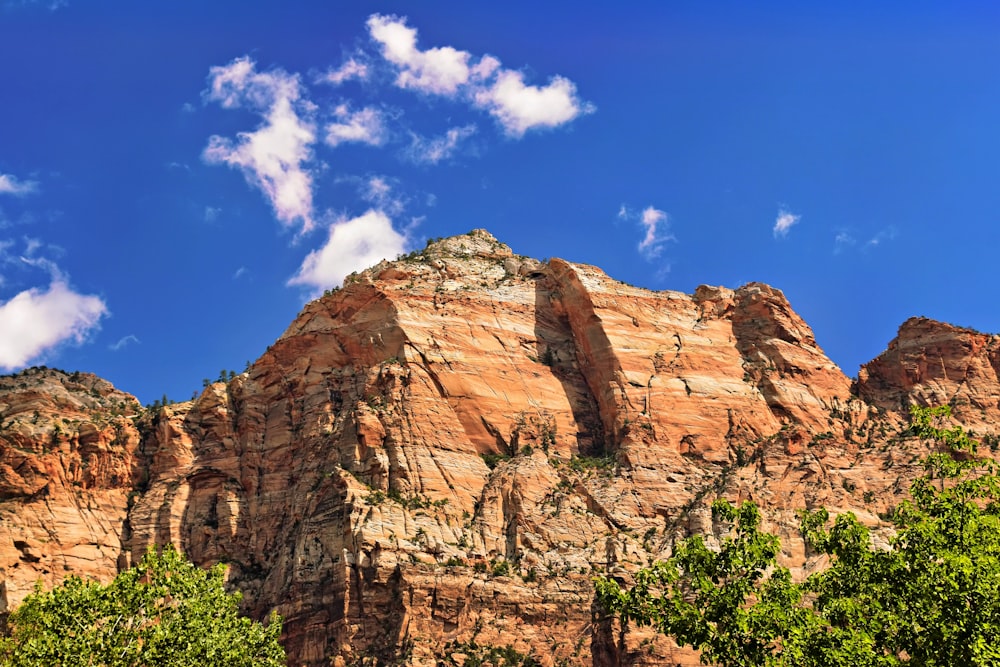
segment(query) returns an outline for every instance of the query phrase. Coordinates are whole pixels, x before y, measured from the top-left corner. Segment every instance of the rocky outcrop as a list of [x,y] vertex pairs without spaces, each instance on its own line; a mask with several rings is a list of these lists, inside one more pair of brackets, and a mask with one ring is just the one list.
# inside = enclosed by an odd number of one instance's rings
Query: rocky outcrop
[[[862,371],[855,392],[778,290],[757,283],[736,289],[701,287],[693,295],[638,289],[611,279],[597,268],[556,259],[544,263],[517,255],[484,231],[474,231],[349,277],[344,287],[308,304],[288,329],[243,375],[209,386],[194,401],[112,418],[108,406],[93,408],[92,423],[124,429],[123,441],[106,440],[104,473],[75,487],[72,477],[27,472],[8,485],[23,495],[4,497],[0,510],[20,518],[42,480],[78,506],[84,498],[107,498],[105,543],[134,558],[150,544],[174,542],[198,563],[229,562],[231,584],[242,591],[247,612],[262,618],[274,608],[285,617],[285,642],[293,665],[461,663],[471,642],[534,653],[543,664],[697,664],[697,657],[648,632],[618,627],[593,606],[592,576],[605,572],[626,578],[653,558],[666,556],[677,536],[715,531],[707,505],[716,497],[753,498],[783,538],[785,562],[796,569],[810,566],[797,531],[796,509],[821,505],[852,510],[871,524],[905,492],[924,445],[904,440],[889,442],[906,421],[902,405],[938,398],[901,369],[922,352],[954,368],[975,364],[974,380],[939,395],[951,400],[974,394],[981,405],[998,387],[993,338],[967,332],[974,344],[898,343]],[[5,584],[21,596],[31,585],[10,559],[24,552],[0,545]],[[51,452],[30,432],[34,471],[45,457],[63,456],[71,469],[77,447]],[[51,568],[64,552],[55,544],[49,551],[31,551],[33,572]],[[115,568],[80,565],[76,570],[107,579]],[[81,510],[65,519],[89,525]]]
[[988,431],[1000,422],[1000,336],[986,334],[924,318],[911,318],[902,325],[896,337],[881,355],[861,368],[856,387],[858,396],[871,404],[887,410],[905,409],[909,404],[928,405],[951,405],[957,418],[970,428]]
[[141,409],[135,398],[115,389],[111,384],[91,374],[33,368],[14,375],[0,377],[0,615],[19,602],[39,580],[50,587],[74,572],[109,580],[124,562],[123,531],[129,499],[143,484],[137,463],[138,431],[133,421]]

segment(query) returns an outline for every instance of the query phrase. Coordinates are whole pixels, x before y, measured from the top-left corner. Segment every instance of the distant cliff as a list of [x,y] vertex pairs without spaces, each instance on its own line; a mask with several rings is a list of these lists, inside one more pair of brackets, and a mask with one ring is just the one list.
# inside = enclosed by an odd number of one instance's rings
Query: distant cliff
[[693,295],[643,290],[613,280],[596,268],[556,259],[543,263],[519,255],[478,229],[349,277],[344,287],[308,304],[289,328],[245,373],[208,387],[195,400],[150,410],[93,375],[34,369],[0,380],[0,613],[25,597],[38,577],[50,585],[71,572],[108,579],[150,543],[174,542],[197,563],[229,562],[232,585],[242,591],[247,612],[261,618],[274,608],[284,616],[289,665],[462,663],[472,646],[509,646],[548,665],[697,664],[696,656],[645,630],[620,629],[593,607],[592,575],[609,572],[623,578],[668,551],[675,536],[714,531],[708,505],[717,496],[754,499],[783,538],[785,563],[799,571],[810,566],[796,527],[795,509],[820,505],[854,512],[872,525],[904,495],[924,446],[901,436],[908,404],[953,404],[957,419],[994,442],[1000,412],[1000,338],[923,319],[908,320],[886,352],[862,368],[855,385],[828,359],[780,291],[756,282],[735,290],[702,286]]

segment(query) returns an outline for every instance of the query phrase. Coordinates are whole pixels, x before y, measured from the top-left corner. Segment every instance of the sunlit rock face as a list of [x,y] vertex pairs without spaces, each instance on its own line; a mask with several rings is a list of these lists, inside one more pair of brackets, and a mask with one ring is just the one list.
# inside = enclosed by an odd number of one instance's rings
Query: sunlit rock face
[[141,467],[138,452],[140,437],[135,422],[142,410],[136,399],[92,374],[63,372],[42,367],[0,377],[0,614],[4,614],[31,592],[37,580],[50,587],[72,573],[112,579],[125,559],[123,532],[131,492],[141,484]]
[[923,405],[951,405],[956,417],[969,428],[986,431],[1000,421],[1000,336],[985,334],[924,318],[911,318],[900,327],[897,337],[889,344],[888,349],[861,369],[856,387],[858,395],[865,400],[884,409],[894,410],[913,402]]
[[[819,348],[811,331],[777,289],[754,283],[735,290],[703,286],[692,295],[644,290],[619,283],[591,265],[524,258],[479,229],[349,277],[345,286],[307,305],[285,333],[245,373],[208,387],[195,400],[139,413],[133,399],[86,375],[97,391],[61,378],[38,389],[7,384],[0,388],[2,490],[0,562],[5,605],[16,604],[40,575],[52,584],[71,572],[107,579],[151,544],[174,543],[201,565],[224,561],[249,613],[261,619],[274,609],[284,616],[289,665],[347,665],[361,658],[405,664],[461,663],[470,641],[534,654],[543,664],[629,665],[698,664],[696,656],[643,629],[621,628],[594,607],[592,577],[607,572],[625,579],[655,558],[667,556],[675,538],[696,532],[718,534],[707,506],[717,497],[755,500],[784,542],[783,561],[799,575],[811,566],[797,529],[796,509],[824,505],[835,511],[850,509],[871,525],[904,495],[924,445],[898,438],[908,404],[951,402],[985,434],[998,407],[996,338],[924,320],[907,322],[887,352],[863,368],[855,387]],[[54,424],[68,416],[73,425],[58,443],[51,436]]]

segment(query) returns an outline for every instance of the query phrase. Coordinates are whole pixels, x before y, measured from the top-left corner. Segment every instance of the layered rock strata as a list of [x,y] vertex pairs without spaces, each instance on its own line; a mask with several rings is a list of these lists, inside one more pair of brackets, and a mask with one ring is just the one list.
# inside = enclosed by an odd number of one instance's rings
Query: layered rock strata
[[[349,277],[345,286],[307,305],[289,329],[242,376],[209,386],[196,400],[111,419],[106,405],[89,417],[95,428],[119,428],[124,435],[101,441],[116,463],[98,463],[99,476],[51,471],[21,474],[3,497],[0,572],[11,604],[21,598],[44,568],[49,582],[58,580],[57,562],[104,579],[152,543],[174,542],[198,563],[228,562],[232,586],[242,590],[247,612],[261,618],[275,608],[283,617],[291,665],[461,663],[472,642],[533,653],[543,664],[697,664],[697,657],[646,631],[617,627],[593,606],[592,576],[608,572],[624,578],[668,551],[678,535],[715,531],[707,505],[716,497],[756,500],[785,545],[784,561],[798,571],[811,567],[796,528],[795,510],[820,505],[855,512],[872,525],[904,494],[925,445],[898,438],[908,404],[951,402],[985,434],[998,407],[996,338],[920,319],[906,323],[888,351],[862,369],[855,387],[827,357],[780,291],[758,283],[734,290],[701,286],[693,295],[643,290],[615,281],[596,268],[556,259],[543,263],[517,255],[484,231],[474,231]],[[43,459],[73,471],[73,461],[98,455],[82,445],[43,445],[46,436],[24,426],[19,387],[0,393],[0,411],[31,443],[16,446],[0,431],[0,464],[40,472]],[[55,522],[56,509],[36,517],[38,480],[59,500],[61,521],[86,527],[109,560],[64,561],[71,545],[30,541],[32,521]],[[64,413],[39,413],[44,430]],[[17,459],[17,446],[31,451],[33,464]]]
[[140,438],[134,422],[142,409],[136,399],[90,373],[70,373],[35,367],[14,375],[0,377],[0,615],[6,612],[32,590],[36,580],[50,587],[74,572],[110,580],[127,561],[122,535],[128,506],[142,480],[137,452]]

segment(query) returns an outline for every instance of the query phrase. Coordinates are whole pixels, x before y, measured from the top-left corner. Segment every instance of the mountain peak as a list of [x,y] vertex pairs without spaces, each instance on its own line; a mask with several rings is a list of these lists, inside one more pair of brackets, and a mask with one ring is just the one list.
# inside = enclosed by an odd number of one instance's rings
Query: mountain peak
[[262,619],[274,610],[283,615],[289,663],[314,667],[378,658],[382,663],[435,664],[457,646],[512,646],[522,653],[604,667],[602,655],[653,653],[656,663],[698,665],[698,658],[641,629],[592,622],[593,574],[623,576],[667,553],[678,536],[713,533],[712,499],[754,499],[783,539],[784,563],[801,575],[812,563],[798,531],[797,511],[820,505],[853,512],[871,525],[900,500],[923,443],[900,439],[909,403],[949,402],[989,435],[997,422],[999,338],[922,319],[909,320],[886,352],[863,368],[855,387],[829,359],[781,291],[759,282],[732,289],[701,285],[693,295],[626,286],[593,266],[557,259],[544,262],[521,256],[481,229],[354,273],[342,288],[308,304],[286,331],[244,374],[211,385],[191,402],[141,411],[97,377],[44,371],[36,378],[0,380],[0,512],[11,519],[0,522],[0,611],[18,603],[40,577],[52,585],[70,572],[107,579],[152,544],[174,543],[198,564],[229,563],[231,585],[243,592],[245,612]]

